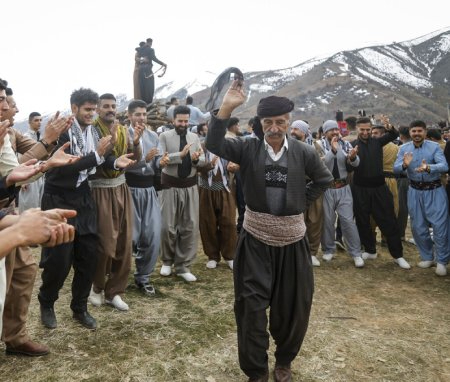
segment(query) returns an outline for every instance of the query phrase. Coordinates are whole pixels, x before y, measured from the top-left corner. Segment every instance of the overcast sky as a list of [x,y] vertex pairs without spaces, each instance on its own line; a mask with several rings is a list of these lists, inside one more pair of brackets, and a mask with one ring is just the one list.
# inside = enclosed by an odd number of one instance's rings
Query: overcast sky
[[131,99],[135,46],[147,37],[151,37],[157,57],[169,65],[164,78],[156,78],[156,85],[184,76],[187,81],[195,78],[197,73],[207,70],[218,73],[230,66],[235,66],[244,71],[279,69],[294,66],[314,57],[330,55],[339,51],[408,40],[450,26],[450,2],[441,0],[414,1],[404,0],[353,1],[251,0],[171,0],[134,0],[118,1],[92,0],[60,1],[54,0],[26,1],[17,0],[1,2],[1,34],[0,77],[9,81],[20,110],[15,120],[25,119],[31,111],[47,112],[69,108],[69,96],[73,90],[82,86],[91,88],[99,93],[125,93]]

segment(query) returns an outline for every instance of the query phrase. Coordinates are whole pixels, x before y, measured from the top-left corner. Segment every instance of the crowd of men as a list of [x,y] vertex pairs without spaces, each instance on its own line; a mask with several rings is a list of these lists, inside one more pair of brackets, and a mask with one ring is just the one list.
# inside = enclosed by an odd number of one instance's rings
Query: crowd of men
[[[448,196],[445,189],[450,147],[427,139],[427,125],[418,119],[398,132],[384,115],[378,125],[365,116],[358,119],[344,138],[335,119],[324,121],[318,138],[313,138],[308,123],[302,120],[290,121],[294,104],[288,98],[272,96],[260,100],[256,117],[249,121],[249,131],[242,135],[238,119],[231,115],[245,100],[242,81],[235,80],[228,91],[218,112],[204,113],[193,106],[191,96],[183,106],[173,99],[169,112],[171,123],[161,127],[155,132],[146,127],[147,102],[137,99],[130,101],[127,111],[129,127],[118,123],[115,96],[107,93],[100,96],[91,89],[79,88],[70,95],[71,117],[55,115],[41,132],[41,114],[34,112],[29,115],[30,130],[24,135],[13,128],[14,116],[18,111],[12,90],[0,79],[0,191],[1,195],[0,232],[0,326],[7,354],[38,356],[49,353],[48,347],[31,340],[26,329],[26,320],[37,268],[29,246],[42,245],[39,266],[42,270],[38,296],[42,324],[51,330],[58,326],[55,306],[61,289],[73,267],[71,310],[75,320],[88,329],[96,329],[97,323],[88,310],[88,302],[96,307],[106,304],[122,311],[130,310],[125,297],[133,257],[135,286],[146,296],[156,295],[151,277],[159,257],[161,261],[160,275],[167,277],[173,274],[188,283],[198,280],[190,269],[197,255],[200,235],[208,269],[215,269],[222,262],[234,272],[235,304],[240,364],[250,381],[268,381],[267,355],[268,341],[266,309],[270,306],[270,331],[277,344],[274,374],[277,381],[290,381],[290,364],[299,351],[307,329],[313,291],[313,266],[320,266],[319,247],[325,262],[332,261],[338,245],[345,248],[357,268],[364,267],[365,261],[377,258],[375,232],[378,227],[395,263],[404,270],[412,268],[402,253],[409,212],[411,231],[420,256],[417,266],[424,268],[436,266],[436,275],[445,276],[450,255]],[[13,213],[19,186],[19,216]]]

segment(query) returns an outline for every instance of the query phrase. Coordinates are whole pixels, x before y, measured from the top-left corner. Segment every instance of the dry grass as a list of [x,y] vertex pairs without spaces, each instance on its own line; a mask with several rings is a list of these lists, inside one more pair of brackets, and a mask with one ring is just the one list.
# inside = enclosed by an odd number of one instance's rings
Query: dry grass
[[[99,330],[92,332],[81,327],[72,320],[69,306],[70,284],[66,284],[56,305],[58,328],[51,331],[40,326],[38,304],[36,295],[40,280],[38,276],[31,307],[28,327],[33,339],[48,344],[52,351],[49,356],[36,359],[0,356],[0,373],[2,381],[121,381],[125,382],[162,381],[190,381],[225,382],[246,380],[238,366],[233,301],[232,273],[224,264],[214,270],[206,270],[204,254],[199,256],[193,270],[200,280],[190,285],[174,277],[163,278],[158,274],[153,280],[159,294],[153,299],[142,297],[135,288],[130,288],[124,298],[130,305],[130,312],[123,313],[106,306],[98,308],[90,307],[90,311],[99,323]],[[380,248],[381,258],[371,261],[362,269],[356,269],[348,256],[341,251],[332,262],[315,269],[316,288],[310,326],[301,352],[293,364],[295,381],[407,381],[413,382],[450,381],[450,277],[438,278],[432,269],[423,270],[415,267],[409,271],[402,270],[394,264],[384,248]],[[413,263],[419,261],[415,247],[407,244],[405,257]],[[273,342],[269,361],[273,364]]]

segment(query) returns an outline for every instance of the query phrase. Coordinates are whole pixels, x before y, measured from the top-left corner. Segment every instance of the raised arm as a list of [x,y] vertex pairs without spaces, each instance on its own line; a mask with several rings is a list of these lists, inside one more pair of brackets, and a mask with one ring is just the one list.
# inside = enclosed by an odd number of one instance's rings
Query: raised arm
[[226,128],[228,119],[230,118],[234,110],[245,102],[246,97],[243,88],[243,82],[240,80],[234,80],[225,95],[221,106],[216,115],[212,114],[211,120],[205,143],[207,150],[223,158],[238,164],[241,163],[241,157],[244,145],[244,141],[237,139],[225,139]]

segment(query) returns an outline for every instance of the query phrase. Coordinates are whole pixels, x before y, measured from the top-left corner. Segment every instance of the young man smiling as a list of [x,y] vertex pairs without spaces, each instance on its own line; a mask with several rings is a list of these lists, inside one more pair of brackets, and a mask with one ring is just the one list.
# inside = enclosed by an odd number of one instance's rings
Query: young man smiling
[[[439,144],[426,139],[426,125],[423,121],[417,120],[410,124],[410,134],[412,141],[401,146],[394,167],[394,173],[406,172],[410,182],[407,200],[412,233],[422,260],[417,265],[422,268],[429,268],[434,264],[433,243],[436,256],[436,274],[444,277],[447,273],[446,266],[449,260],[448,243],[448,202],[446,193],[441,181],[441,174],[448,171],[448,165]],[[430,223],[433,229],[433,240],[431,239],[429,229]]]

